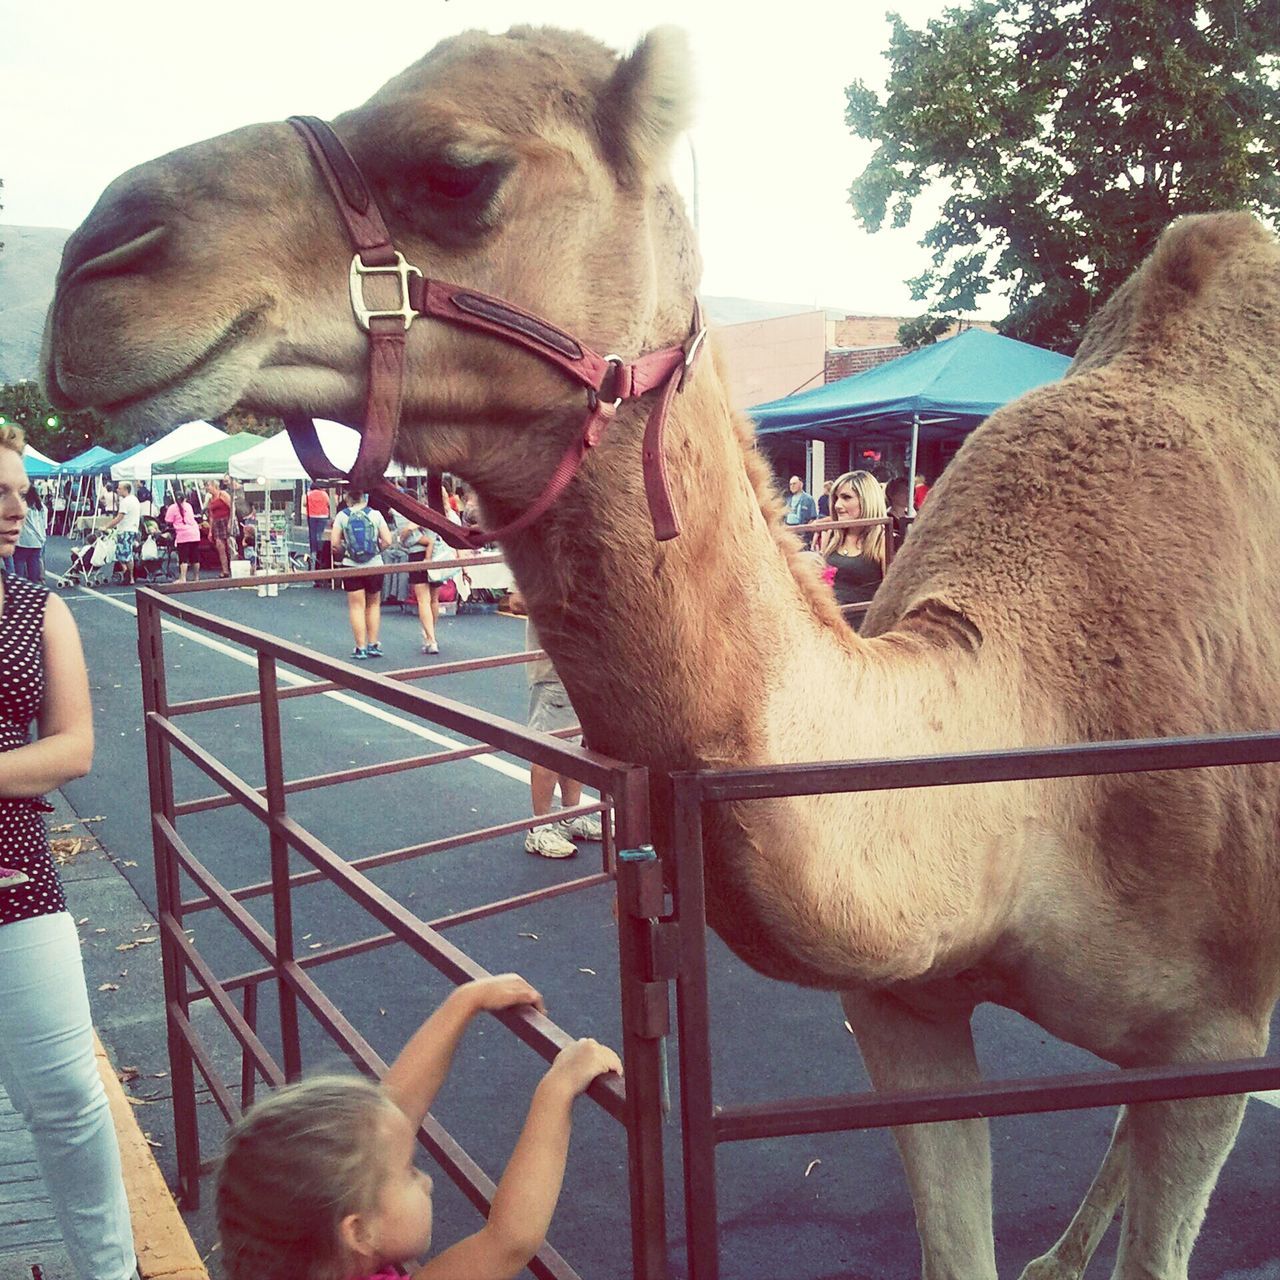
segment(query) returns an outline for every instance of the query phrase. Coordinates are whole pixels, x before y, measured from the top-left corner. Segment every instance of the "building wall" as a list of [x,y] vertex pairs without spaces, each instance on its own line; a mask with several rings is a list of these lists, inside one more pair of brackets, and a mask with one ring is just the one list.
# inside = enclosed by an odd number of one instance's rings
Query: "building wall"
[[825,378],[825,358],[833,327],[821,310],[714,328],[715,340],[728,369],[734,406],[743,409],[824,384]]

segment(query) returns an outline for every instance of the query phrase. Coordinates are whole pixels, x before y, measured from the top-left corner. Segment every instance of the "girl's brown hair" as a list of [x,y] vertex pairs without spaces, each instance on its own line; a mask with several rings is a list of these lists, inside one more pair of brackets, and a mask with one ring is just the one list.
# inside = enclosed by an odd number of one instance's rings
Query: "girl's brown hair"
[[0,447],[7,448],[22,455],[25,445],[25,436],[22,429],[12,424],[0,425]]
[[341,1280],[348,1273],[338,1230],[343,1219],[353,1213],[368,1213],[375,1208],[383,1172],[384,1112],[393,1105],[379,1086],[358,1076],[317,1076],[279,1089],[253,1106],[229,1131],[218,1175],[216,1202],[218,1229],[227,1280]]

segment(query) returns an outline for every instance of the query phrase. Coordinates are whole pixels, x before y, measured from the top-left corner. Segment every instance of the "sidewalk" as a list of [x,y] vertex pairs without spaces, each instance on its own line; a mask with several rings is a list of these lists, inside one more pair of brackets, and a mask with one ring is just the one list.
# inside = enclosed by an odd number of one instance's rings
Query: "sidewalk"
[[[90,996],[100,1047],[99,1062],[112,1104],[144,1280],[208,1280],[200,1254],[164,1183],[173,1173],[173,1141],[160,957],[155,920],[117,868],[117,860],[149,861],[151,850],[107,851],[97,846],[91,814],[76,815],[60,792],[48,797],[56,811],[48,818],[72,913],[79,926]],[[32,1280],[35,1265],[44,1280],[75,1280],[36,1166],[29,1136],[4,1091],[0,1089],[0,1280]],[[206,1215],[196,1215],[198,1234],[208,1236]]]

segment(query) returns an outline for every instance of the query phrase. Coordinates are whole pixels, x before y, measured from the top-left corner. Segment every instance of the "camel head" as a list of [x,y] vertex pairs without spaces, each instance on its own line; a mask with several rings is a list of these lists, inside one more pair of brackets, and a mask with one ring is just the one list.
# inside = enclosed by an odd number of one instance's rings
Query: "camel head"
[[[668,156],[689,115],[688,53],[681,33],[659,28],[622,59],[583,35],[519,27],[500,37],[472,32],[449,39],[333,124],[373,190],[397,249],[428,277],[498,296],[559,326],[600,352],[631,356],[684,338],[700,270],[692,235],[667,173]],[[283,122],[250,126],[143,164],[114,181],[66,246],[44,341],[44,375],[50,399],[62,408],[92,407],[140,431],[222,413],[238,404],[262,412],[336,417],[360,426],[366,375],[366,337],[353,321],[347,278],[352,252],[328,191],[294,128]],[[582,417],[583,390],[529,354],[494,337],[419,318],[407,332],[404,424],[396,452],[405,461],[453,469],[503,498],[522,501],[522,485],[541,485],[540,463]]]

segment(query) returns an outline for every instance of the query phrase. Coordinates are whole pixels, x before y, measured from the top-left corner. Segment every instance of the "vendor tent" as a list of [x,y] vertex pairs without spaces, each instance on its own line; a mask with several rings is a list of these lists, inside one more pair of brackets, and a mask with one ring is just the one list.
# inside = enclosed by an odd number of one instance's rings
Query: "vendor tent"
[[199,420],[177,426],[163,437],[122,461],[113,463],[110,476],[117,481],[136,481],[149,479],[153,467],[181,456],[197,448],[225,437],[226,433],[209,423]]
[[23,465],[28,478],[43,478],[55,475],[60,465],[27,444],[23,450]]
[[967,434],[997,409],[1033,388],[1061,379],[1071,361],[1068,357],[979,329],[971,329],[954,338],[923,347],[907,355],[833,383],[748,409],[760,436],[796,435],[807,439],[840,440],[856,434],[859,440],[953,438]]
[[152,480],[193,477],[220,477],[228,474],[228,463],[230,458],[265,442],[267,438],[247,432],[241,432],[202,446],[169,461],[152,465]]
[[109,477],[113,466],[126,460],[141,452],[147,445],[145,441],[138,443],[123,451],[113,454],[86,467],[80,474]]
[[[280,484],[309,479],[309,474],[298,458],[287,431],[283,431],[255,447],[231,458],[227,467],[231,476],[251,483]],[[350,427],[327,420],[316,420],[315,424],[320,443],[329,459],[341,470],[348,471],[354,463],[360,440],[360,434]],[[386,475],[426,475],[425,471],[415,468],[404,468],[393,462],[387,469]]]
[[110,459],[116,456],[111,451],[96,445],[76,456],[62,463],[59,468],[59,475],[82,475],[92,469],[95,464]]

